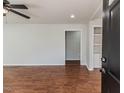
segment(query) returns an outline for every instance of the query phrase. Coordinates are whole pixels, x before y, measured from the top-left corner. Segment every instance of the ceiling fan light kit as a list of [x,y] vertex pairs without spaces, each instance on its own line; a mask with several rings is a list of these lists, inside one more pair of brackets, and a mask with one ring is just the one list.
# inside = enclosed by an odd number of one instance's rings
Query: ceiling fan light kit
[[9,11],[14,13],[25,18],[30,19],[30,17],[26,15],[15,10],[13,9],[28,9],[28,7],[22,4],[9,4],[11,3],[7,0],[3,0],[3,16],[7,16],[6,15]]

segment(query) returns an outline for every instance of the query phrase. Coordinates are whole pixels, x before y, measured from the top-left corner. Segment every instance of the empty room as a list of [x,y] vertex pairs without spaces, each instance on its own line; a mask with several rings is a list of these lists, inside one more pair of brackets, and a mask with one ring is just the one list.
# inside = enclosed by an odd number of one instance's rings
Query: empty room
[[120,0],[3,0],[3,92],[6,93],[119,93],[120,89]]

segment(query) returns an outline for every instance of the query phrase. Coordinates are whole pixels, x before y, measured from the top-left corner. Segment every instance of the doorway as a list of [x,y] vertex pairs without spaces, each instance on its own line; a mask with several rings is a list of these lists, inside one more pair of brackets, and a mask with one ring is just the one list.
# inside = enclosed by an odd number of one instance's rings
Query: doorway
[[80,65],[80,57],[81,55],[80,56],[81,52],[80,54],[81,46],[81,32],[79,31],[65,31],[65,64],[68,65]]

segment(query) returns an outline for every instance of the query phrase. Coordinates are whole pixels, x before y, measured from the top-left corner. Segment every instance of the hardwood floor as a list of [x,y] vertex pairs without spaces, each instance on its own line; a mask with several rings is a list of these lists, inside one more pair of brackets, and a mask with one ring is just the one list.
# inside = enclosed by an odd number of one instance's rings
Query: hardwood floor
[[32,67],[4,67],[4,93],[101,93],[101,75],[99,71],[97,70],[90,72],[87,70],[85,66],[36,66]]
[[65,64],[68,65],[80,65],[80,60],[65,60]]

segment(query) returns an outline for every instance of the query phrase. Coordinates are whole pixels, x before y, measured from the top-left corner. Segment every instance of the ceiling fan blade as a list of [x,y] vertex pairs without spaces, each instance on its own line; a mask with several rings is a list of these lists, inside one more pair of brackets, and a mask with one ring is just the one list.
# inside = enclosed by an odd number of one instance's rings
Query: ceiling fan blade
[[16,11],[12,9],[7,9],[7,10],[12,12],[25,18],[30,19],[30,17],[21,13]]
[[28,9],[28,7],[24,6],[26,5],[20,4],[10,4],[10,7],[16,9]]

